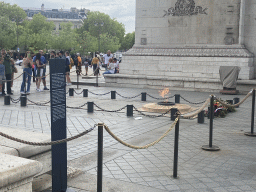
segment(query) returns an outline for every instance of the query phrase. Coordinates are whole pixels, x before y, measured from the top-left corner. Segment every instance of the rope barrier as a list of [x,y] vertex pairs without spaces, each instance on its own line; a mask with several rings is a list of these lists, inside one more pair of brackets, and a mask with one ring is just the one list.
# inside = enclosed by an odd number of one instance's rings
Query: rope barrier
[[194,102],[191,102],[183,97],[181,96],[180,96],[183,100],[191,104],[201,104],[205,103],[206,100],[205,100],[201,102],[196,102],[198,103]]
[[23,75],[23,74],[22,72],[19,76],[13,79],[9,80],[0,80],[2,82],[9,82],[17,80],[17,79]]
[[123,96],[120,94],[116,92],[116,94],[123,98],[130,99],[136,98],[140,96],[141,94],[131,97],[127,97]]
[[42,103],[31,101],[28,97],[27,99],[28,101],[36,105],[43,106],[49,103],[50,103],[50,101],[44,102],[46,103]]
[[202,106],[203,107],[201,107],[195,111],[195,112],[191,114],[191,111],[190,113],[182,114],[181,117],[187,119],[188,119],[197,115],[206,107],[207,107],[207,106],[210,102],[210,98],[208,98]]
[[220,99],[217,98],[215,99],[219,102],[223,105],[229,107],[237,107],[244,103],[252,94],[252,91],[250,91],[244,98],[243,100],[238,103],[233,105],[229,104],[224,101],[223,101]]
[[75,89],[74,88],[74,92],[78,95],[80,95],[84,92],[82,91],[81,93],[77,93]]
[[167,114],[172,110],[170,109],[166,112],[162,114],[157,116],[155,115],[147,115],[140,111],[135,107],[133,105],[134,110],[140,113],[141,115],[152,118],[162,117]]
[[108,112],[117,112],[121,111],[127,107],[125,106],[117,110],[112,111],[110,110],[106,110],[100,107],[96,104],[94,104],[97,108],[103,111]]
[[43,146],[54,145],[63,143],[71,141],[81,137],[89,133],[94,130],[97,125],[96,123],[93,127],[75,136],[65,139],[49,142],[33,142],[27,141],[10,136],[4,133],[0,132],[0,136],[4,137],[10,140],[25,144],[29,145],[38,146]]
[[104,124],[104,127],[105,129],[114,139],[122,144],[127,147],[135,149],[146,149],[158,143],[164,138],[167,136],[170,131],[174,128],[177,123],[179,119],[179,116],[178,116],[173,123],[170,128],[170,129],[167,130],[160,138],[153,142],[149,144],[142,146],[137,146],[129,144],[125,142],[119,138],[112,132],[111,131],[108,127],[108,126]]

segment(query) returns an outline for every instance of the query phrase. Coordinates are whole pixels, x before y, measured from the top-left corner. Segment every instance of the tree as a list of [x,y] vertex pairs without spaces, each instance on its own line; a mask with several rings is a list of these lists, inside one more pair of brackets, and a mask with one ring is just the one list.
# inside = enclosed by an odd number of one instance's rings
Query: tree
[[9,21],[15,22],[16,26],[15,27],[16,37],[17,43],[16,41],[17,48],[19,45],[19,36],[21,35],[20,26],[26,17],[26,14],[24,10],[16,5],[17,4],[11,5],[8,3],[0,2],[0,17],[3,17],[8,18]]
[[40,14],[42,13],[38,13],[33,16],[33,20],[32,20],[28,23],[28,27],[31,31],[33,33],[38,34],[42,32],[42,31],[46,31],[50,33],[51,33],[53,29],[54,31],[55,26],[53,22],[48,22],[46,17],[42,15]]
[[16,43],[15,41],[16,33],[15,34],[16,28],[15,23],[11,22],[8,17],[2,17],[1,15],[0,20],[0,48],[3,48],[10,49],[14,47]]
[[[124,37],[125,31],[124,25],[120,23],[115,19],[111,19],[109,15],[97,11],[95,12],[90,12],[87,16],[87,20],[84,21],[84,24],[82,28],[77,30],[78,31],[76,32],[81,34],[83,30],[87,31],[93,36],[97,38],[98,38],[98,50],[101,52],[106,52],[107,48],[105,47],[111,47],[112,51],[114,50],[118,50]],[[107,45],[101,42],[108,42],[108,43]],[[113,45],[109,44],[110,43],[113,43]]]
[[135,43],[135,32],[130,33],[126,34],[123,41],[122,40],[121,50],[127,50],[132,48]]
[[75,49],[75,52],[78,52],[84,55],[87,55],[89,51],[90,52],[96,52],[98,49],[98,42],[97,38],[91,35],[90,34],[89,32],[85,31],[83,33],[77,36],[77,45]]

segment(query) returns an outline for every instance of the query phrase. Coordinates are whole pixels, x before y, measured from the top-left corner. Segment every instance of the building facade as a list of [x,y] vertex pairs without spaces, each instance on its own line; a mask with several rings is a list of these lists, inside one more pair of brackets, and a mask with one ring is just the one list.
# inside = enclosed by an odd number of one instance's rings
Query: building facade
[[47,18],[47,21],[53,21],[55,25],[55,30],[61,30],[61,26],[60,24],[64,22],[64,23],[68,23],[69,22],[73,23],[73,29],[76,28],[80,28],[83,24],[83,20],[87,18],[87,13],[91,10],[86,9],[82,9],[72,8],[70,10],[58,9],[46,9],[44,8],[44,4],[42,4],[41,9],[31,8],[24,8],[22,9],[26,12],[28,20],[32,20],[33,16],[36,14],[40,13]]

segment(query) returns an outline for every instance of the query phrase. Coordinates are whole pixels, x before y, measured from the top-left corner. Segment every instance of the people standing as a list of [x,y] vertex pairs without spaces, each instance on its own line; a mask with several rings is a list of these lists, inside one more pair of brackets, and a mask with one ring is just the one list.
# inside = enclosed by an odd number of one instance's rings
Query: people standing
[[66,60],[66,66],[65,70],[66,74],[66,83],[67,81],[66,85],[69,85],[67,86],[72,85],[70,77],[70,66],[69,68],[70,63],[70,59],[69,52],[67,51],[65,52]]
[[99,57],[95,56],[92,61],[91,64],[92,62],[94,75],[95,76],[99,74],[99,63],[100,63],[98,58]]
[[0,59],[0,96],[2,96],[2,86],[4,82],[3,80],[5,80],[5,66],[3,64],[3,60],[1,56]]
[[41,92],[40,86],[41,80],[43,76],[44,69],[42,68],[44,68],[46,64],[43,64],[41,61],[41,54],[39,53],[37,53],[35,57],[35,62],[37,69],[37,89],[35,89],[39,92]]
[[[46,75],[45,77],[46,71],[46,64],[47,62],[44,56],[43,55],[43,51],[41,50],[39,50],[40,57],[40,61],[44,67],[43,68],[43,73],[41,78],[44,86],[44,89],[42,90],[49,90],[46,85]],[[36,60],[36,56],[34,56],[33,61],[35,65],[35,68],[33,69],[36,69],[36,77],[38,77],[38,75],[37,66],[35,62]],[[42,71],[42,69],[39,70]],[[37,79],[38,81],[38,78]]]
[[[22,94],[26,92],[28,94],[30,94],[31,77],[32,75],[32,68],[33,62],[30,52],[28,51],[24,59],[23,60],[23,81],[21,85],[20,93]],[[27,82],[27,90],[25,90],[25,87],[26,79],[28,79]]]
[[103,61],[104,65],[101,66],[105,68],[105,70],[106,70],[109,63],[109,59],[113,58],[113,53],[112,55],[110,49],[109,51],[108,49],[107,54],[103,55]]
[[[82,71],[82,67],[81,69],[82,64],[82,60],[79,53],[77,53],[77,66],[76,71],[77,69],[77,74],[80,75]],[[87,68],[86,75],[87,75],[88,70],[88,66]]]
[[[11,61],[10,61],[11,59],[9,55],[7,54],[5,49],[2,49],[1,51],[3,62],[4,67],[5,65],[5,78],[7,82],[7,94],[12,95],[13,93],[11,91],[11,80],[12,70]],[[2,88],[2,95],[5,95],[5,83],[3,83]]]

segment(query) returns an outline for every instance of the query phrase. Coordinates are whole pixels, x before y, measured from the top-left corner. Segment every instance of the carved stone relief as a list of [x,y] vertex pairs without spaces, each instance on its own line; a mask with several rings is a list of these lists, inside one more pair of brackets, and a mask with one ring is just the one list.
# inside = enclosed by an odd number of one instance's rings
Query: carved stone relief
[[208,8],[203,9],[201,6],[196,6],[194,0],[178,0],[175,5],[175,8],[172,7],[167,10],[169,11],[164,10],[165,14],[163,17],[170,16],[170,15],[175,16],[189,16],[201,14],[205,14],[207,15],[206,11]]

